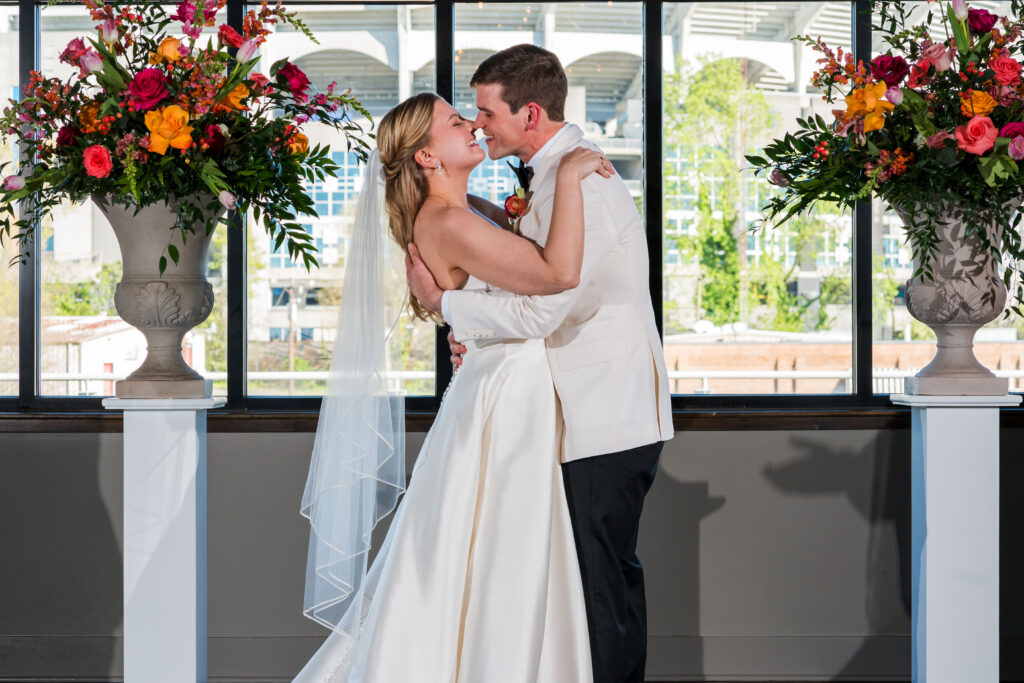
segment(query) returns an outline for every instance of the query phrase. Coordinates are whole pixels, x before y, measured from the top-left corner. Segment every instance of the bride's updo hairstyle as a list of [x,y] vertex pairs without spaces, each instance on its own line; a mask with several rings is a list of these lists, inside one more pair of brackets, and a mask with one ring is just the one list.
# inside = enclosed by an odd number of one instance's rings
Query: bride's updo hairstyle
[[[430,143],[430,131],[435,103],[440,97],[433,93],[420,93],[405,100],[387,113],[380,120],[377,135],[377,142],[385,183],[385,201],[391,236],[404,252],[408,254],[408,244],[413,241],[413,228],[415,219],[428,195],[429,188],[425,169],[414,160],[415,153]],[[410,291],[410,306],[415,316],[421,320],[438,322],[437,317],[425,309]]]

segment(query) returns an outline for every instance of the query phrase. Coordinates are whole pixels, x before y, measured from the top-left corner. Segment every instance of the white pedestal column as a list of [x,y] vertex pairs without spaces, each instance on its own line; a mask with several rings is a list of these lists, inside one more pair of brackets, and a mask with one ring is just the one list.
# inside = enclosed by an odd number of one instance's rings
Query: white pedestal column
[[223,399],[104,399],[105,408],[124,411],[124,678],[125,683],[166,683],[207,682],[206,550],[206,411],[224,404]]
[[912,598],[913,682],[918,683],[999,683],[999,407],[1019,405],[1021,396],[932,396],[899,394],[891,396],[893,403],[912,407]]

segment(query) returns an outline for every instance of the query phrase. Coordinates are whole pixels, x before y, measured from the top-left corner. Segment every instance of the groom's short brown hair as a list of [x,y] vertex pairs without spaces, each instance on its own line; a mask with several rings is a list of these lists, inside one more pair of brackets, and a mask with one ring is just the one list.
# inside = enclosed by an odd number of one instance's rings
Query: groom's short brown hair
[[502,98],[514,113],[530,102],[535,102],[543,108],[551,121],[564,122],[564,111],[567,94],[567,76],[557,56],[549,51],[531,44],[520,44],[500,51],[490,56],[479,65],[470,81],[470,87],[486,84],[500,84],[502,88]]

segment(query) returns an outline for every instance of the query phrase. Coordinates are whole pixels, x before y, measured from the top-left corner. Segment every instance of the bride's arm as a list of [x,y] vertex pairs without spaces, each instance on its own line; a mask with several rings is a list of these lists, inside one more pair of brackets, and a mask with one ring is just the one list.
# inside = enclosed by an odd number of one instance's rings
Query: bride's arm
[[555,294],[575,287],[578,283],[582,265],[584,225],[581,180],[595,171],[608,178],[612,172],[610,165],[598,152],[580,148],[563,157],[557,172],[551,223],[545,248],[505,230],[495,230],[494,226],[470,212],[459,209],[450,209],[438,216],[432,236],[436,253],[442,254],[450,267],[462,269],[477,278],[508,292],[527,295]]

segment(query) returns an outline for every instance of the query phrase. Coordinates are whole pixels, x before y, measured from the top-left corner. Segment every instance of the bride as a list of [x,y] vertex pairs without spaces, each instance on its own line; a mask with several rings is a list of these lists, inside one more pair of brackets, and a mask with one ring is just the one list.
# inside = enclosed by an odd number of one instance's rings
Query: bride
[[[544,248],[497,226],[509,224],[501,209],[467,194],[469,173],[487,156],[477,143],[471,125],[439,96],[423,92],[404,101],[380,119],[376,151],[368,167],[347,266],[337,341],[302,508],[312,525],[304,612],[333,632],[298,675],[296,682],[397,683],[591,683],[592,673],[586,615],[577,558],[559,464],[561,417],[542,340],[476,340],[448,389],[418,457],[406,493],[372,566],[366,571],[371,529],[395,504],[404,486],[404,428],[401,397],[388,397],[384,381],[384,334],[388,327],[381,289],[384,222],[404,251],[413,241],[441,288],[495,288],[526,295],[557,293],[576,286],[581,272],[584,230],[581,180],[592,173],[611,176],[611,165],[600,153],[580,148],[563,158],[558,170],[549,236]],[[427,312],[412,298],[413,313],[425,320]],[[381,175],[387,219],[379,203]]]

